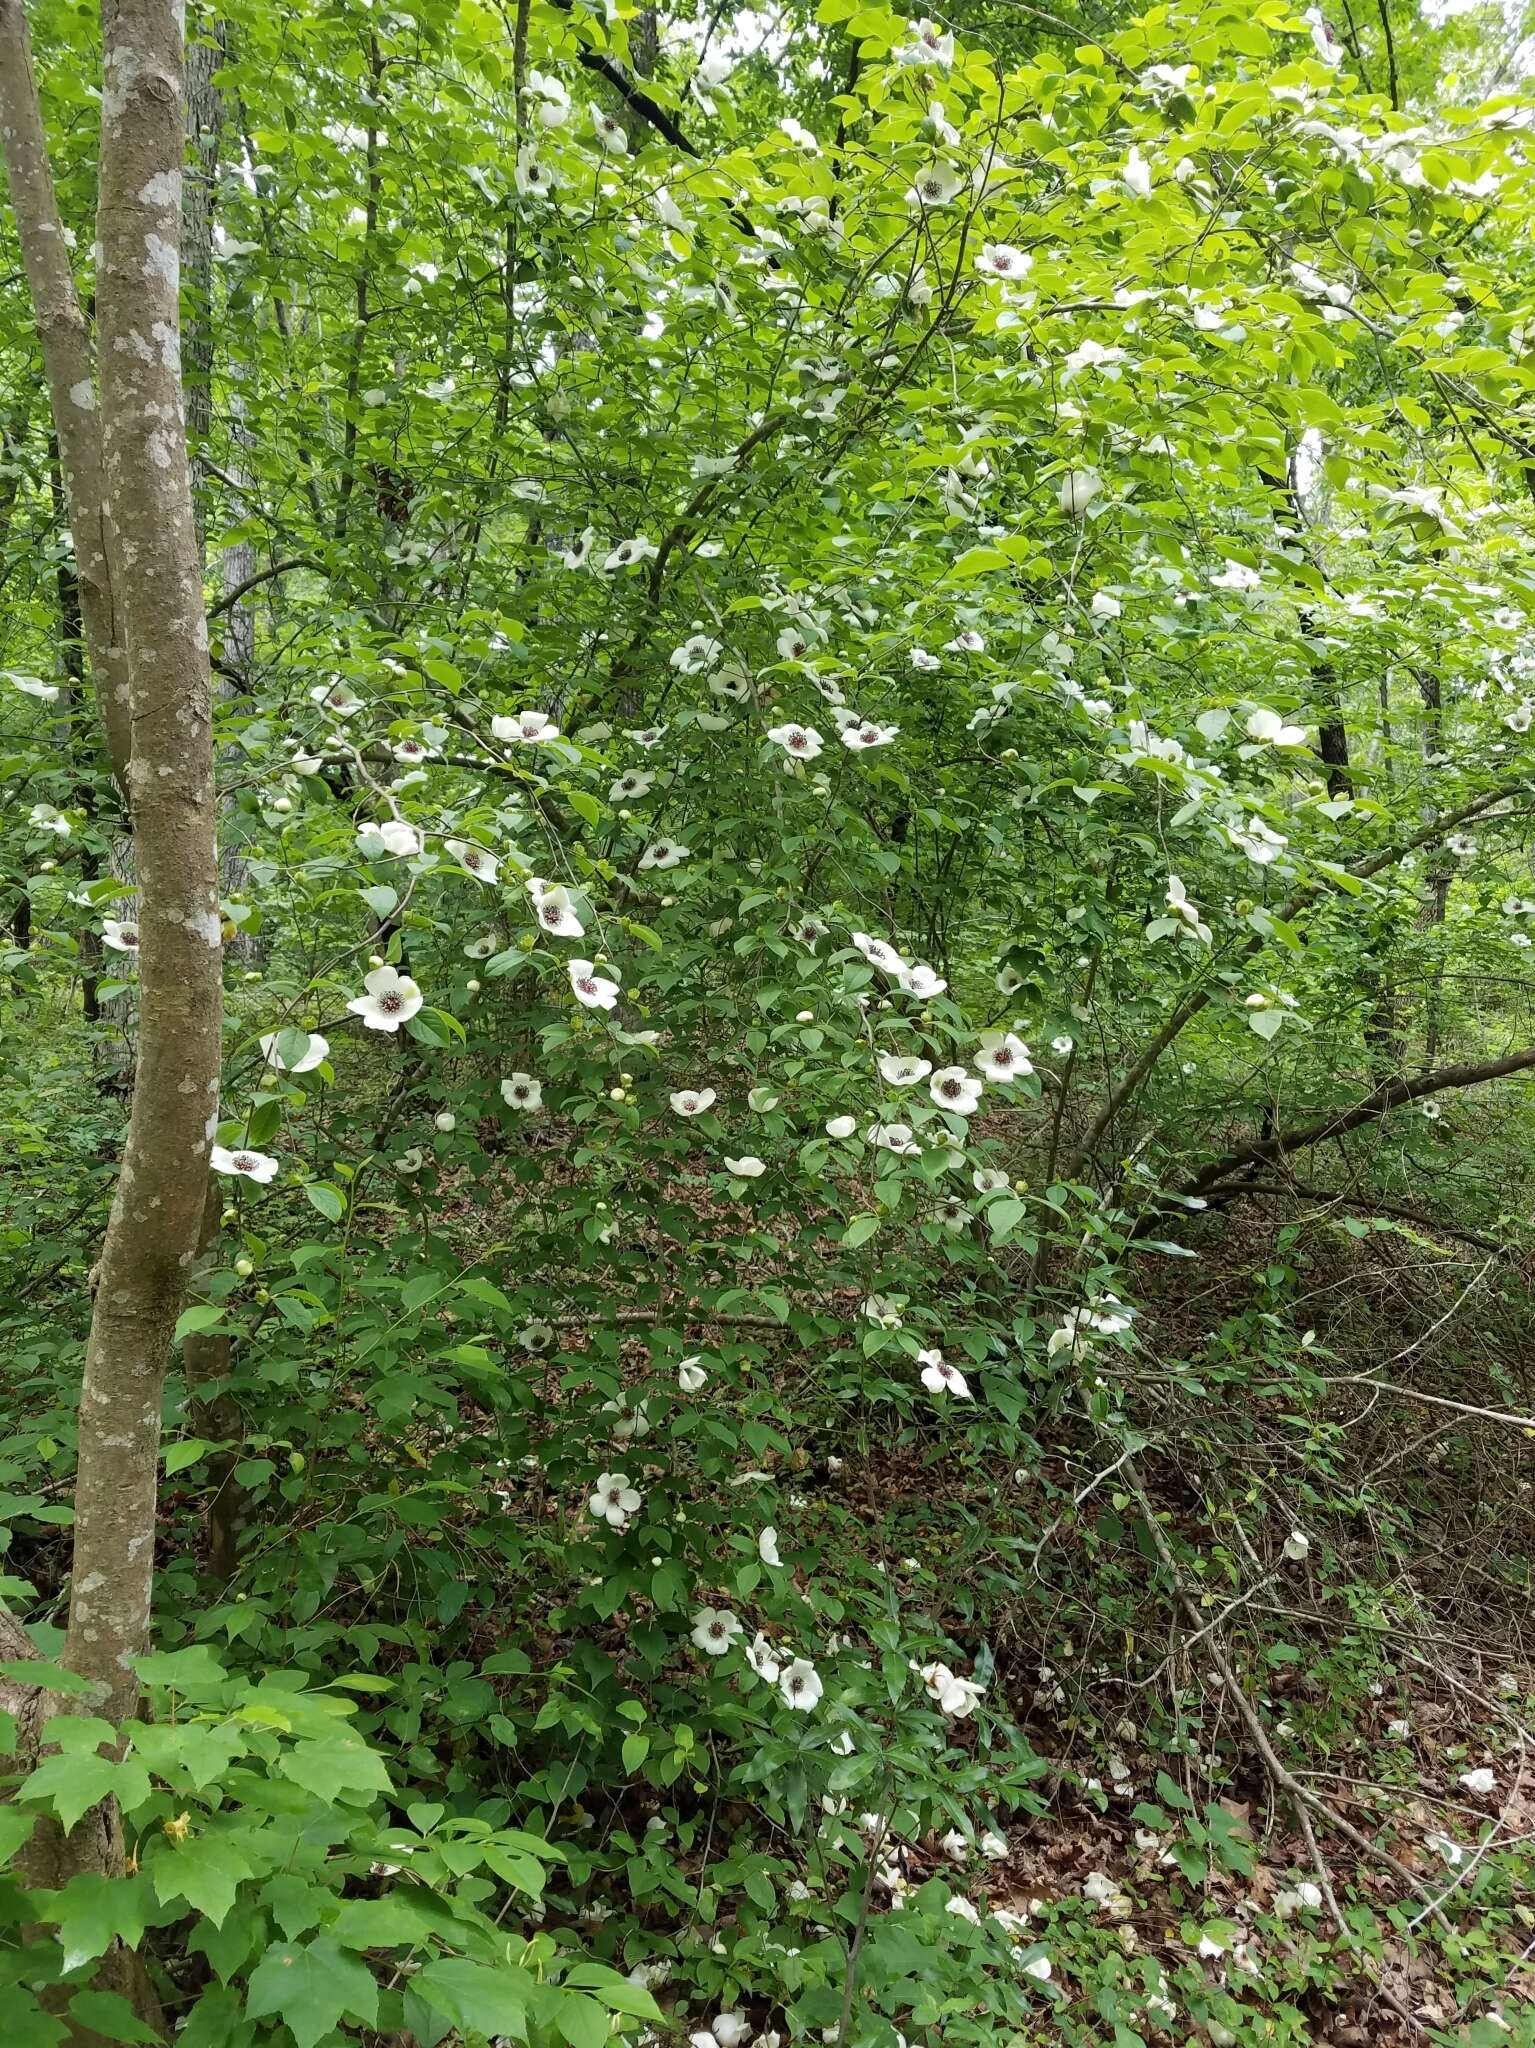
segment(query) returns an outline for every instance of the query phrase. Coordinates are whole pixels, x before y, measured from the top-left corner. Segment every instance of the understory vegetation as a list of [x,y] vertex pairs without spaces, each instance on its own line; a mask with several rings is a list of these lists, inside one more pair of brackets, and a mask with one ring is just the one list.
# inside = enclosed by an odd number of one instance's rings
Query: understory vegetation
[[1535,1233],[1535,833],[1535,193],[1520,7],[1299,11],[1291,0],[1049,8],[975,0],[934,21],[840,0],[704,10],[565,0],[289,0],[285,5],[0,0],[5,302],[0,318],[0,1357],[0,2037],[7,2048],[178,2041],[183,2047],[1016,2048],[1535,2046]]

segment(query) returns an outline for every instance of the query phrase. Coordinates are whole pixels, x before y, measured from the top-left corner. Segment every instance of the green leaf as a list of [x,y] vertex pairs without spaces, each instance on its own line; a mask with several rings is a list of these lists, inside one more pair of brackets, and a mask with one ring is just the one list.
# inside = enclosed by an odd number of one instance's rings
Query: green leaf
[[854,1218],[843,1233],[840,1243],[844,1248],[855,1249],[870,1240],[880,1228],[880,1220],[876,1215],[865,1214]]
[[411,1980],[417,1995],[457,2027],[473,2029],[487,2036],[508,2035],[518,2038],[526,2035],[528,2010],[534,1981],[527,1972],[511,1964],[486,1965],[464,1957],[441,1957],[424,1966]]
[[332,1222],[339,1221],[345,1212],[345,1199],[340,1190],[328,1183],[314,1183],[305,1185],[304,1193],[313,1208]]
[[387,884],[375,884],[360,891],[363,900],[381,921],[387,919],[397,907],[399,899],[397,891]]
[[602,807],[598,800],[588,792],[582,790],[566,788],[563,793],[572,810],[590,826],[596,826],[600,821],[602,814]]
[[1259,1010],[1255,1009],[1245,1012],[1249,1028],[1267,1042],[1275,1037],[1285,1022],[1285,1012],[1280,1008]]
[[188,1335],[201,1333],[217,1325],[224,1316],[225,1306],[219,1303],[199,1302],[190,1305],[182,1311],[175,1326],[174,1339],[178,1342]]
[[0,1863],[7,1862],[29,1837],[35,1825],[35,1816],[25,1814],[13,1806],[0,1806]]
[[43,1760],[23,1783],[20,1794],[30,1803],[48,1803],[66,1831],[74,1827],[84,1813],[112,1792],[117,1778],[117,1766],[108,1759],[86,1752],[51,1755]]
[[224,1835],[193,1835],[180,1844],[166,1843],[157,1849],[150,1872],[156,1895],[163,1905],[179,1898],[219,1927],[235,1902],[239,1884],[252,1878],[252,1868],[239,1848]]
[[84,1989],[74,1993],[69,2006],[70,2018],[79,2028],[117,2042],[160,2044],[162,2036],[146,2024],[120,1994],[110,1991]]
[[609,2026],[607,2011],[593,1999],[577,1994],[564,1994],[555,2001],[552,2015],[555,2027],[571,2048],[604,2048],[608,2038]]
[[65,1974],[106,1953],[116,1939],[133,1948],[143,1936],[151,1906],[148,1883],[142,1874],[111,1878],[96,1872],[77,1873],[62,1890],[48,1896],[47,1909],[39,1917],[57,1928]]
[[327,1936],[306,1945],[284,1943],[270,1948],[251,1973],[247,1988],[246,2011],[251,2018],[279,2017],[294,2036],[298,2048],[312,2048],[346,2015],[368,2027],[377,2019],[378,1986],[370,1971]]
[[628,1734],[624,1739],[621,1748],[622,1767],[627,1774],[631,1775],[639,1769],[648,1755],[650,1747],[650,1736],[643,1732]]
[[301,1742],[280,1758],[277,1771],[329,1804],[346,1791],[388,1792],[393,1788],[383,1758],[360,1737],[340,1731],[335,1738],[321,1742]]
[[1003,1242],[1028,1214],[1026,1203],[1013,1197],[989,1203],[984,1213],[993,1242]]
[[209,1451],[216,1447],[211,1442],[198,1438],[188,1438],[171,1442],[165,1446],[163,1456],[166,1476],[173,1476],[197,1462]]

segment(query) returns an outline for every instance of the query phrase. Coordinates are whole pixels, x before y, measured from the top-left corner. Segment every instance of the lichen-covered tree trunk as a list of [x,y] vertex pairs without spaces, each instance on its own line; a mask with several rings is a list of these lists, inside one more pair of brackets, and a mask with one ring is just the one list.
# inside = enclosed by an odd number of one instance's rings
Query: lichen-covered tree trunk
[[132,1711],[138,1690],[130,1661],[147,1643],[153,1561],[161,1399],[174,1321],[197,1248],[219,1097],[221,965],[209,666],[199,553],[191,499],[179,355],[179,250],[184,129],[180,13],[173,0],[109,0],[103,9],[103,88],[97,228],[103,474],[125,574],[121,595],[133,720],[129,782],[140,898],[140,1027],[133,1102],[119,1183],[103,1248],[82,1389],[74,1557],[66,1657],[72,1669],[96,1682],[98,1710],[119,1721]]
[[126,648],[120,627],[117,594],[120,579],[105,502],[98,403],[90,333],[75,286],[67,238],[57,205],[32,63],[24,0],[0,0],[0,133],[14,217],[40,342],[65,485],[90,667],[114,774],[124,792],[132,735]]

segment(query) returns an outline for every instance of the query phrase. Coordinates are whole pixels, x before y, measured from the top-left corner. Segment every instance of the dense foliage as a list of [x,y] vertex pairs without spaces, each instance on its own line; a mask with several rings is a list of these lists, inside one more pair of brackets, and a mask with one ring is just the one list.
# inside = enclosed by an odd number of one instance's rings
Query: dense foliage
[[[596,2048],[614,2028],[737,2043],[1298,2042],[1361,1981],[1436,2042],[1534,2040],[1522,1974],[1530,1478],[1527,1251],[1534,898],[1527,802],[1535,705],[1529,98],[1486,54],[1500,11],[1363,25],[1225,0],[1083,19],[971,4],[940,25],[841,0],[767,16],[438,0],[236,5],[196,13],[182,259],[185,375],[217,692],[226,1050],[207,1234],[176,1331],[144,1712],[116,1735],[61,1658],[81,1350],[136,1044],[137,871],[81,648],[77,584],[30,314],[13,294],[4,327],[1,961],[12,1062],[1,1098],[6,1599],[65,1705],[0,1818],[0,1850],[115,1799],[128,1849],[120,1871],[0,1889],[7,2043],[179,2038],[190,2048],[497,2037]],[[86,11],[47,0],[32,25],[61,207],[89,301],[98,70]],[[1339,1840],[1325,1767],[1368,1725],[1391,1801]],[[1093,1868],[1051,1896],[1018,1855],[1075,1813]],[[1407,1734],[1419,1652],[1454,1694],[1455,1726]],[[1390,1974],[1409,1950],[1453,1990],[1435,2006]],[[1430,1545],[1474,1557],[1478,1581],[1423,1579]],[[1151,1899],[1155,1938],[1135,1940],[1126,1885]],[[128,1949],[139,1988],[95,1972]]]

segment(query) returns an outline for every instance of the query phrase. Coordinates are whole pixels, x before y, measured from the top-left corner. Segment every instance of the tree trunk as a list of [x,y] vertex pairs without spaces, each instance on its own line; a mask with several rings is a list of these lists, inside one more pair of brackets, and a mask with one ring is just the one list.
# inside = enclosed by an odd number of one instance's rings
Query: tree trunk
[[106,513],[101,438],[90,336],[75,288],[68,247],[57,205],[32,64],[29,32],[23,0],[0,0],[0,141],[43,360],[64,477],[91,671],[114,773],[125,796],[132,737],[127,660],[115,593],[122,580]]

